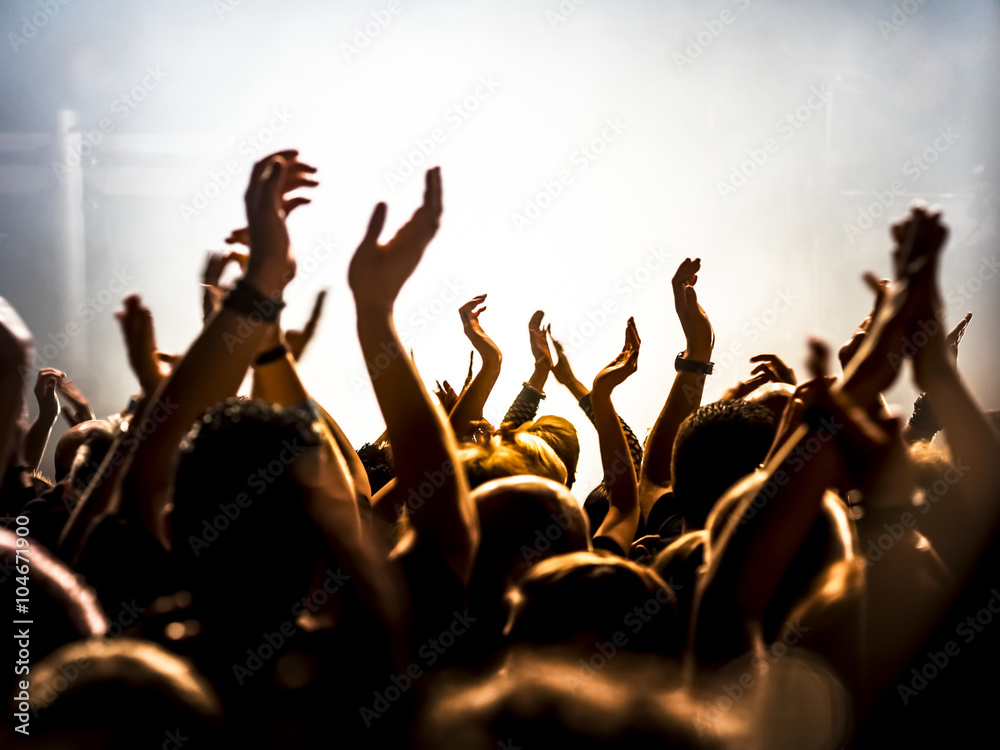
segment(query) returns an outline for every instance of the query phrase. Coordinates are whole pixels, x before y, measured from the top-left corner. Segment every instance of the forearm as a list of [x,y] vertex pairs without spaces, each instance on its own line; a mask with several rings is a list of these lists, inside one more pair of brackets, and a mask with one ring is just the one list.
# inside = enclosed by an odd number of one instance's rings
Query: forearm
[[26,433],[23,442],[23,456],[29,471],[33,472],[38,469],[44,454],[52,428],[58,417],[58,412],[51,412],[41,411]]
[[369,362],[390,352],[390,362],[373,382],[376,397],[385,420],[389,440],[393,448],[394,466],[399,489],[408,500],[424,488],[433,472],[435,480],[434,497],[410,513],[410,523],[420,537],[433,540],[450,560],[462,558],[457,571],[465,581],[469,572],[475,547],[476,517],[464,475],[458,463],[454,438],[421,383],[394,329],[391,312],[358,306],[357,327],[363,355]]
[[1000,435],[962,382],[955,367],[942,367],[922,384],[926,389],[926,395],[946,437],[953,462],[963,467],[964,472],[960,480],[964,496],[975,506],[986,509],[985,504],[995,499],[1000,483],[1000,470],[997,463],[997,457],[1000,453]]
[[635,534],[639,520],[639,508],[636,475],[625,436],[608,392],[592,392],[592,403],[598,435],[605,484],[609,491],[610,507],[607,516],[595,534],[613,537],[627,553]]
[[248,319],[223,306],[212,317],[145,409],[134,421],[138,444],[126,482],[123,503],[129,507],[122,510],[140,519],[158,539],[165,540],[159,525],[164,505],[170,501],[169,492],[174,451],[195,420],[208,408],[236,394],[251,362],[270,332],[268,324],[252,324]]
[[527,382],[531,387],[540,392],[544,392],[544,388],[550,369],[547,365],[536,363],[531,376]]
[[483,365],[467,389],[463,391],[450,415],[449,420],[455,435],[462,439],[465,435],[470,424],[483,418],[483,410],[499,376],[501,368],[501,364],[499,360],[488,362],[484,360]]
[[808,465],[796,449],[814,434],[808,425],[799,426],[783,447],[757,475],[751,475],[742,481],[743,495],[712,555],[712,563],[705,580],[705,589],[716,601],[731,600],[744,618],[760,618],[781,580],[819,515],[826,490],[833,482],[836,471],[836,449],[833,441],[822,443],[819,451],[808,456]]
[[661,488],[669,485],[671,481],[670,467],[674,441],[680,426],[686,418],[700,406],[707,376],[701,373],[678,371],[664,406],[653,427],[647,442],[644,458],[641,468],[641,481],[645,484],[651,484]]
[[591,391],[580,381],[573,377],[573,378],[564,383],[565,387],[569,390],[578,403],[584,399]]

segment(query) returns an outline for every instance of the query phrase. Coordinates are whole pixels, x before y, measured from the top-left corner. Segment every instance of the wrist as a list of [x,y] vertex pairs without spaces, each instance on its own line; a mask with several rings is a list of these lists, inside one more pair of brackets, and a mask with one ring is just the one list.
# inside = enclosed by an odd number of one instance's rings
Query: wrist
[[549,373],[549,368],[546,366],[536,366],[532,374],[527,383],[532,387],[540,392],[542,392]]
[[256,268],[248,268],[243,277],[244,282],[248,284],[261,294],[275,300],[280,300],[286,283],[280,274],[270,273],[264,269]]
[[589,394],[591,392],[578,380],[574,379],[564,384],[578,402]]
[[38,419],[44,422],[47,421],[53,423],[57,420],[60,413],[60,408],[58,404],[54,406],[40,404],[39,407]]
[[682,358],[702,362],[707,362],[711,361],[713,350],[713,346],[695,345],[688,344],[682,354]]
[[360,298],[355,296],[355,306],[359,324],[368,321],[391,319],[393,315],[394,307],[394,301],[388,300],[371,300]]

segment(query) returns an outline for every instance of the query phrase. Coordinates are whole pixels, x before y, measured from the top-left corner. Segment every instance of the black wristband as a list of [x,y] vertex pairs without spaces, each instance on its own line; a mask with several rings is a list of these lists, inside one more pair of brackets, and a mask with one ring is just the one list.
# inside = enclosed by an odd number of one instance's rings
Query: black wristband
[[271,323],[278,322],[281,311],[285,305],[284,301],[274,300],[260,292],[249,284],[243,278],[239,278],[223,300],[222,305],[226,308],[253,321],[253,316],[257,316],[262,322]]
[[696,360],[686,359],[683,356],[684,352],[682,350],[675,359],[675,370],[689,372],[694,372],[706,375],[712,375],[714,368],[714,362],[701,362]]
[[254,367],[262,366],[281,359],[285,358],[288,353],[288,347],[283,343],[271,348],[258,355],[254,361]]

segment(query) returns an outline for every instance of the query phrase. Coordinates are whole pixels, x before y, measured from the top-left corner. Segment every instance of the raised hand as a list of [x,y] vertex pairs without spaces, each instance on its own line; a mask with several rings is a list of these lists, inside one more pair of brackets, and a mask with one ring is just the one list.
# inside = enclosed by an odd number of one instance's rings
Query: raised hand
[[285,341],[294,360],[299,361],[306,347],[313,337],[322,311],[327,293],[325,289],[318,294],[309,319],[302,330],[286,330],[285,335]]
[[378,239],[384,226],[387,208],[385,203],[379,203],[374,210],[365,236],[352,258],[348,273],[348,280],[358,306],[383,312],[390,312],[403,285],[416,268],[427,246],[438,230],[442,209],[440,168],[436,167],[427,171],[424,201],[410,219],[387,243],[380,245]]
[[222,287],[220,281],[225,268],[230,262],[236,262],[240,267],[245,272],[248,257],[246,253],[234,250],[227,253],[215,252],[209,252],[202,278],[202,283],[204,288],[203,303],[203,320],[207,321],[208,317],[221,306],[222,300],[228,290]]
[[640,341],[634,320],[630,316],[626,328],[625,343],[621,352],[614,360],[597,374],[593,386],[594,394],[608,393],[623,382],[637,370]]
[[255,164],[245,196],[250,250],[245,276],[246,281],[260,292],[276,300],[294,276],[296,267],[291,251],[285,219],[288,211],[310,201],[302,196],[288,200],[283,197],[288,190],[319,184],[305,175],[316,171],[314,167],[297,161],[298,150],[286,150],[269,156]]
[[877,316],[888,294],[890,283],[888,279],[880,279],[870,271],[866,271],[863,275],[863,279],[875,295],[874,305],[871,312],[861,323],[850,339],[841,348],[838,353],[838,358],[841,364],[842,368],[846,368],[851,359],[857,352],[863,342],[872,323]]
[[130,295],[123,300],[123,309],[114,315],[119,322],[125,341],[129,362],[144,394],[149,395],[153,394],[161,383],[171,372],[169,358],[156,350],[156,342],[151,312],[142,303],[139,295]]
[[55,421],[60,412],[60,404],[57,394],[58,382],[66,377],[64,372],[53,368],[41,368],[38,373],[34,387],[34,394],[39,407],[39,413],[50,420],[50,425]]
[[82,422],[94,419],[94,414],[89,402],[83,394],[68,377],[65,376],[56,381],[56,387],[59,394],[66,402],[66,406],[62,413],[69,423],[74,426]]
[[552,368],[552,373],[558,382],[568,387],[572,384],[579,382],[574,373],[561,343],[551,335],[551,324],[546,330],[556,351],[557,358]]
[[698,302],[695,286],[701,265],[701,258],[686,258],[679,266],[672,280],[672,286],[676,312],[681,323],[686,340],[686,358],[702,361],[709,361],[714,347],[715,338],[714,331],[707,315]]
[[958,350],[959,345],[965,333],[967,327],[972,318],[972,313],[968,312],[965,316],[946,337],[946,341],[949,353],[953,362],[957,362]]
[[765,375],[767,381],[784,383],[795,385],[796,381],[794,371],[785,364],[778,355],[772,354],[759,354],[750,358],[751,362],[760,363],[751,371],[751,375]]
[[434,393],[438,399],[446,414],[450,414],[458,401],[459,396],[454,390],[447,380],[443,380],[443,385],[440,381],[435,381],[436,386]]
[[[462,321],[465,334],[484,361],[499,361],[501,357],[499,348],[491,338],[484,331],[479,321],[479,316],[486,310],[486,306],[481,306],[486,299],[487,295],[483,294],[475,297],[460,307],[459,312]],[[470,377],[471,375],[471,363],[470,359]]]
[[[301,187],[313,187],[318,186],[318,182],[307,175],[317,171],[308,165],[294,161],[288,165],[281,187],[282,207],[286,218],[297,207],[310,203],[310,199],[300,196],[289,198],[284,197],[289,193]],[[224,241],[228,244],[240,244],[250,246],[250,234],[248,226],[233,231]],[[280,153],[283,155],[298,153],[289,151]]]
[[538,310],[532,315],[528,325],[530,347],[537,368],[543,367],[550,371],[552,370],[554,365],[547,341],[546,336],[548,329],[542,327],[541,322],[544,316],[544,311]]

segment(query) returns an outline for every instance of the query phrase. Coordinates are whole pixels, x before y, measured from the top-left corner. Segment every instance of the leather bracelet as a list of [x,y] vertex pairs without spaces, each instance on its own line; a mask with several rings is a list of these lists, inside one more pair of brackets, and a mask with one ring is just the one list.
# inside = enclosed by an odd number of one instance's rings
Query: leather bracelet
[[223,300],[222,305],[233,312],[252,321],[254,316],[259,317],[262,322],[271,323],[278,323],[281,311],[286,306],[282,300],[274,300],[258,291],[242,278],[239,278]]
[[680,351],[675,359],[675,371],[693,372],[708,375],[712,375],[714,368],[714,362],[704,362],[683,358],[684,351]]
[[258,367],[283,359],[287,356],[289,350],[285,344],[281,343],[263,352],[254,359],[254,367]]

